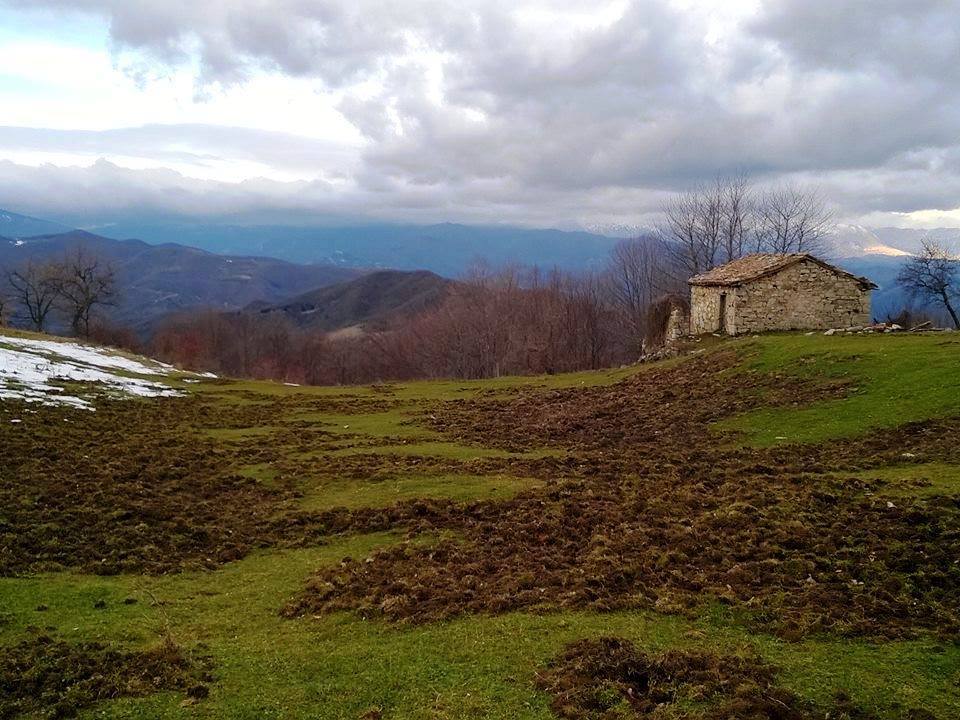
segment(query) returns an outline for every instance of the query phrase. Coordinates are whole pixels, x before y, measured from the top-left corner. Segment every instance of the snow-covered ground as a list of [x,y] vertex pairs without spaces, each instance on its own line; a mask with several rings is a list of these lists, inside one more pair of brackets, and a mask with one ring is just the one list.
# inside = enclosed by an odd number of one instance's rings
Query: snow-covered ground
[[57,381],[69,381],[81,383],[96,383],[98,390],[121,396],[160,397],[181,395],[178,391],[158,381],[157,376],[169,375],[175,369],[162,363],[145,363],[112,353],[105,349],[76,342],[65,342],[0,335],[0,400],[7,398],[47,404],[56,404],[88,409],[95,408],[84,389],[64,389]]

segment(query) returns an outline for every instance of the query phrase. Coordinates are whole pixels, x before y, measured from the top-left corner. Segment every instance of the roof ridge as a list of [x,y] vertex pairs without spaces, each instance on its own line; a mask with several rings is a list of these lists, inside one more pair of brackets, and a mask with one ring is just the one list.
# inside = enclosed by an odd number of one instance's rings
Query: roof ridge
[[755,280],[781,271],[801,261],[809,260],[837,274],[854,279],[865,285],[875,286],[866,278],[857,276],[825,261],[808,252],[795,252],[793,253],[752,253],[733,260],[691,277],[687,283],[692,285],[732,286]]

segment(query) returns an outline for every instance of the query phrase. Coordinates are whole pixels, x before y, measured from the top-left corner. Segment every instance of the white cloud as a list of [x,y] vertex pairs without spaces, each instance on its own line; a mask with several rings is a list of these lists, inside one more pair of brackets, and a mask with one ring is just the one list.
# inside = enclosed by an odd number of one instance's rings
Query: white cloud
[[960,89],[954,64],[960,48],[960,6],[948,0],[830,2],[826,0],[671,0],[612,0],[589,6],[573,0],[408,0],[388,4],[367,0],[0,0],[13,13],[98,19],[105,41],[99,45],[1,35],[0,118],[0,205],[25,196],[17,181],[37,194],[27,207],[36,212],[82,202],[106,212],[141,201],[157,211],[270,209],[296,214],[332,212],[435,221],[450,219],[535,224],[642,223],[668,191],[739,169],[764,179],[798,178],[825,186],[844,218],[893,218],[902,223],[951,218],[960,186]]

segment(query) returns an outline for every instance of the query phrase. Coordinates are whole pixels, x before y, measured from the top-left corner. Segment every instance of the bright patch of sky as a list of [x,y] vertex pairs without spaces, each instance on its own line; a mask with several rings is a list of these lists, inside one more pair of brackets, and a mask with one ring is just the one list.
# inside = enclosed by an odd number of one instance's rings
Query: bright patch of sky
[[[250,128],[330,141],[358,152],[365,142],[361,134],[336,108],[344,92],[329,92],[315,79],[290,77],[278,72],[263,72],[243,84],[199,89],[196,82],[196,64],[170,68],[144,64],[134,53],[112,50],[105,24],[83,14],[71,14],[77,32],[68,32],[51,12],[17,12],[0,9],[0,126],[99,131],[155,124],[191,124]],[[235,182],[256,177],[280,181],[309,180],[323,174],[322,168],[294,170],[239,158],[207,156],[193,162],[158,161],[145,146],[141,155],[86,150],[82,147],[54,152],[4,146],[0,136],[0,158],[31,167],[41,165],[90,166],[100,157],[122,167],[137,169],[163,167],[200,179]],[[170,142],[168,147],[205,156],[204,148],[191,146],[189,138]]]
[[[357,0],[0,0],[0,207],[36,213],[74,210],[57,203],[66,183],[88,188],[88,208],[105,216],[149,201],[156,212],[177,210],[163,199],[192,192],[222,198],[217,207],[307,212],[350,212],[374,207],[378,218],[544,224],[641,224],[652,219],[667,193],[740,169],[762,182],[811,182],[825,188],[843,220],[893,225],[960,225],[960,88],[954,68],[960,45],[960,5],[926,0],[907,10],[895,3],[872,9],[824,0],[612,0],[588,5],[570,0],[402,0],[386,5]],[[922,118],[904,106],[923,107]]]

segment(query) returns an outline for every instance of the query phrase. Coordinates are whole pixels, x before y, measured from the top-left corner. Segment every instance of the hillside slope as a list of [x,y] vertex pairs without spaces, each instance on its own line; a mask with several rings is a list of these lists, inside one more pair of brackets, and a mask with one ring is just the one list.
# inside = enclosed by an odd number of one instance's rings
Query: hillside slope
[[705,338],[688,357],[609,371],[538,377],[323,388],[205,378],[168,378],[180,396],[120,400],[100,393],[94,411],[0,397],[0,688],[0,714],[133,718],[353,718],[537,720],[662,717],[899,720],[960,718],[960,385],[960,333],[839,336],[774,335],[728,340]]
[[68,232],[72,229],[55,222],[19,214],[0,209],[0,236],[7,238],[16,239],[46,234],[52,234]]
[[354,278],[361,274],[359,270],[323,265],[298,265],[273,258],[225,256],[178,244],[153,245],[137,240],[116,240],[81,231],[0,242],[0,268],[13,268],[30,259],[41,260],[58,257],[75,248],[82,247],[110,263],[116,272],[118,294],[117,305],[104,311],[111,320],[143,331],[167,314],[189,308],[204,307],[223,310],[243,307],[256,300],[274,302],[304,291]]
[[452,286],[452,282],[428,271],[377,271],[347,282],[313,290],[273,305],[256,304],[248,310],[262,315],[281,316],[299,326],[328,331],[357,326],[373,327],[384,326],[395,320],[413,316],[438,305]]
[[193,377],[194,373],[180,373],[170,366],[143,358],[132,357],[87,343],[28,333],[0,332],[0,401],[23,401],[29,406],[55,405],[94,410],[96,402],[104,397],[118,398],[141,397],[173,397],[183,394],[163,381],[185,375]]

